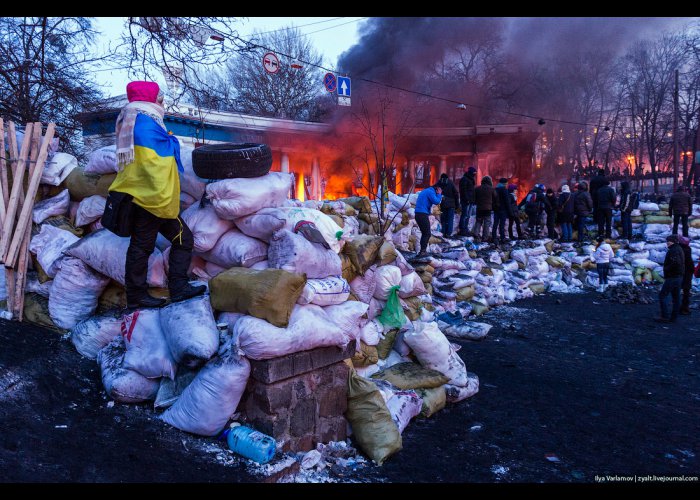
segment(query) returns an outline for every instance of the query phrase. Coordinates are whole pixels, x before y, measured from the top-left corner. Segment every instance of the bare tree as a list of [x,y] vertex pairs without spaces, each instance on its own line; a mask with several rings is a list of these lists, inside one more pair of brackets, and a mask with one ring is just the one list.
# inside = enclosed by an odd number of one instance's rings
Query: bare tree
[[19,123],[55,121],[57,125],[57,134],[62,140],[64,150],[81,156],[81,139],[78,135],[81,126],[75,117],[78,113],[92,109],[100,96],[100,91],[90,77],[87,66],[103,58],[92,51],[96,34],[89,19],[78,17],[33,17],[13,18],[0,18],[0,114]]

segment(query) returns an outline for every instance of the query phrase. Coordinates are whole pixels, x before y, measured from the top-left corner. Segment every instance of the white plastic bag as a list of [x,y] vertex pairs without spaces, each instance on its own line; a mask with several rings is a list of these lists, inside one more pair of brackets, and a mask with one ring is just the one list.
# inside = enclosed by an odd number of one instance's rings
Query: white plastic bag
[[62,260],[61,267],[54,280],[49,298],[49,314],[56,325],[65,329],[72,329],[81,321],[91,316],[97,308],[99,297],[109,282],[109,278],[95,271],[79,259],[68,257]]
[[373,319],[368,321],[361,327],[360,332],[360,339],[366,344],[372,346],[376,346],[379,342],[383,333],[384,327],[377,319]]
[[178,363],[191,368],[200,366],[215,354],[219,346],[219,335],[210,302],[209,295],[205,294],[188,300],[169,304],[160,310],[160,321],[172,357]]
[[113,340],[115,336],[121,336],[121,317],[112,315],[110,316],[92,316],[80,322],[71,330],[70,339],[80,354],[91,359],[95,359],[99,351]]
[[394,396],[389,399],[386,403],[393,420],[396,424],[400,433],[402,433],[412,418],[418,415],[421,411],[423,399],[412,390],[402,390],[394,392]]
[[124,403],[139,403],[155,399],[159,386],[158,380],[146,378],[135,371],[122,367],[125,353],[125,347],[121,336],[116,336],[109,344],[98,352],[97,361],[100,367],[102,381],[108,396],[116,401]]
[[444,385],[446,393],[446,400],[450,403],[456,403],[474,395],[479,391],[479,379],[477,375],[467,371],[467,383],[464,387],[448,384]]
[[[125,286],[125,272],[126,256],[131,238],[118,236],[106,229],[102,229],[84,237],[65,250],[66,254],[80,259],[94,269]],[[147,281],[149,286],[162,288],[166,286],[167,282],[162,253],[155,248],[148,261]]]
[[229,230],[220,237],[212,249],[202,254],[202,257],[207,261],[213,263],[226,269],[233,267],[251,267],[253,264],[268,259],[268,245],[261,241],[247,236],[234,228]]
[[49,277],[55,277],[60,267],[61,260],[63,259],[63,251],[81,239],[69,231],[58,228],[49,224],[42,224],[40,233],[34,236],[30,241],[29,250],[37,256],[37,259],[42,268]]
[[87,225],[101,218],[104,212],[106,201],[105,197],[98,195],[93,195],[82,200],[79,204],[75,219],[75,226],[82,226]]
[[73,170],[78,167],[78,163],[77,158],[69,154],[60,152],[56,152],[45,164],[44,170],[41,177],[41,184],[47,184],[57,186],[63,182]]
[[91,153],[87,164],[84,169],[85,173],[92,174],[108,174],[118,172],[117,158],[116,153],[116,145],[110,145],[97,149]]
[[181,192],[190,196],[195,201],[199,201],[205,193],[206,181],[200,178],[194,173],[192,165],[192,155],[193,147],[185,144],[181,144],[180,157],[184,172],[179,172]]
[[392,287],[400,286],[402,278],[400,269],[398,267],[390,265],[385,265],[377,268],[375,276],[376,280],[373,296],[377,299],[385,301],[389,297]]
[[217,214],[223,219],[231,220],[252,214],[265,207],[281,207],[287,199],[292,183],[292,175],[280,172],[271,172],[266,175],[254,178],[239,178],[222,180],[206,185],[207,196],[212,202]]
[[399,297],[404,298],[423,295],[426,291],[424,284],[418,274],[414,271],[402,277],[400,282]]
[[61,193],[53,197],[42,200],[35,204],[32,211],[32,219],[34,223],[39,224],[49,217],[60,215],[64,215],[68,211],[70,202],[70,195],[68,189],[64,189]]
[[212,205],[206,204],[203,208],[199,203],[195,203],[186,210],[182,212],[181,217],[190,229],[193,235],[194,241],[194,251],[199,252],[206,252],[212,249],[216,244],[221,236],[231,229],[234,224],[230,221],[221,219],[217,214]]
[[412,330],[407,331],[404,335],[404,341],[411,347],[419,361],[424,367],[437,370],[450,378],[449,383],[454,385],[463,386],[467,383],[466,368],[463,362],[445,336],[440,330],[436,322],[415,321]]
[[157,378],[166,377],[170,379],[174,379],[177,366],[171,355],[161,326],[159,309],[140,309],[122,317],[121,330],[126,346],[126,353],[124,359],[124,367],[135,371],[148,378]]
[[376,285],[376,265],[373,265],[366,270],[364,276],[356,276],[350,283],[350,287],[354,295],[362,302],[369,303],[373,296]]
[[249,316],[245,316],[237,321],[233,330],[234,337],[238,336],[241,348],[247,357],[251,359],[269,359],[319,347],[334,346],[342,347],[348,343],[350,338],[322,307],[311,304],[307,305],[295,305],[290,317],[288,328],[278,328],[263,320]]
[[160,418],[165,422],[183,431],[206,436],[213,436],[221,432],[232,415],[236,410],[245,389],[250,372],[250,363],[246,358],[238,354],[237,349],[233,347],[223,355],[215,357],[207,363],[185,389],[177,400]]
[[296,303],[304,305],[310,303],[322,306],[338,304],[345,302],[349,298],[350,288],[348,282],[340,276],[321,279],[308,279],[300,296]]
[[270,268],[281,269],[295,273],[305,273],[308,278],[325,278],[329,276],[337,276],[342,274],[342,263],[337,253],[332,250],[328,250],[321,245],[309,241],[301,235],[293,233],[285,228],[276,232],[270,242],[268,253],[268,264]]

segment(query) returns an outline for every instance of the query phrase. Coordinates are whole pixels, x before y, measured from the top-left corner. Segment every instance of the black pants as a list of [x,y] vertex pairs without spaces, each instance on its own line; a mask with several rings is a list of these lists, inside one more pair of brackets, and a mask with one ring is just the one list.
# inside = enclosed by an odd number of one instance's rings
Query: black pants
[[689,306],[690,306],[691,287],[687,286],[682,288],[682,300],[680,308],[680,311],[685,312],[690,312]]
[[607,238],[611,238],[612,214],[612,209],[604,209],[598,208],[595,213],[597,218],[598,228],[598,236],[603,236],[603,235]]
[[518,238],[523,238],[521,225],[520,220],[517,214],[513,217],[508,217],[508,222],[509,220],[508,229],[510,239],[515,239],[513,231],[513,224],[515,223],[517,231]]
[[[682,280],[681,276],[676,278],[666,278],[659,293],[660,311],[661,318],[667,318],[672,321],[676,320],[680,307],[680,297]],[[667,300],[668,295],[671,295],[672,301],[672,309],[669,317]]]
[[548,233],[548,238],[555,239],[559,236],[555,230],[555,211],[553,210],[546,213],[547,218],[546,222]]
[[415,213],[415,219],[421,232],[420,247],[420,251],[426,251],[430,238],[431,234],[430,227],[429,215],[424,213]]
[[131,303],[136,302],[146,296],[148,287],[147,280],[148,260],[154,249],[157,236],[159,232],[172,242],[169,258],[168,286],[172,293],[187,285],[188,281],[187,273],[190,265],[193,246],[193,237],[189,228],[179,217],[175,219],[164,219],[157,217],[134,203],[133,210],[133,226],[130,244],[126,256],[125,277],[127,301]]
[[496,242],[497,231],[501,240],[505,240],[505,223],[508,217],[507,212],[495,211],[494,214],[494,218],[492,230],[492,241]]
[[682,222],[682,232],[683,236],[688,237],[689,232],[688,221],[689,216],[687,214],[683,215],[679,214],[674,214],[673,219],[673,235],[678,233],[679,222]]

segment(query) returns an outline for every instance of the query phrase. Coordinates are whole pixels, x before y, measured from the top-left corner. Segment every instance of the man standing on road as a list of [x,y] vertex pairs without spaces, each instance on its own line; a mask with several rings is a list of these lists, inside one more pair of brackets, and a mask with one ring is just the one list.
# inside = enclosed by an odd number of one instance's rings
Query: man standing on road
[[[665,280],[659,293],[660,311],[660,317],[654,318],[655,321],[664,323],[675,322],[680,308],[680,295],[682,282],[685,272],[685,257],[677,235],[673,234],[666,238],[668,249],[663,265],[664,277]],[[667,303],[667,295],[671,295],[673,307],[669,318]]]
[[684,237],[688,237],[689,233],[688,220],[689,216],[692,212],[692,200],[685,186],[680,186],[677,191],[670,197],[669,206],[669,216],[673,216],[673,234],[677,234],[678,230],[679,222],[682,222],[682,233]]
[[597,190],[596,196],[597,200],[597,204],[595,208],[597,216],[598,228],[598,236],[603,236],[606,238],[611,238],[612,226],[612,210],[616,203],[616,196],[615,189],[611,187],[609,182],[605,180],[605,184]]
[[442,200],[442,190],[437,184],[421,191],[418,196],[415,209],[415,219],[421,232],[420,247],[420,251],[417,257],[423,257],[427,256],[427,248],[431,234],[429,217],[432,209],[432,205],[440,204]]
[[459,187],[460,202],[462,209],[459,221],[459,236],[468,236],[469,232],[469,221],[472,209],[474,205],[475,176],[476,172],[476,168],[472,166],[464,174],[460,180]]

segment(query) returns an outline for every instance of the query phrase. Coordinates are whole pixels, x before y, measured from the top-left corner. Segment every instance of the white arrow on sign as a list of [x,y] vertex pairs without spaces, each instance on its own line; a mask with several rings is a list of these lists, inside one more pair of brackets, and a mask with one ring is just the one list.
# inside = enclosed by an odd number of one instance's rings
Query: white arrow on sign
[[338,77],[338,95],[340,96],[351,97],[351,82],[350,78],[346,77]]

